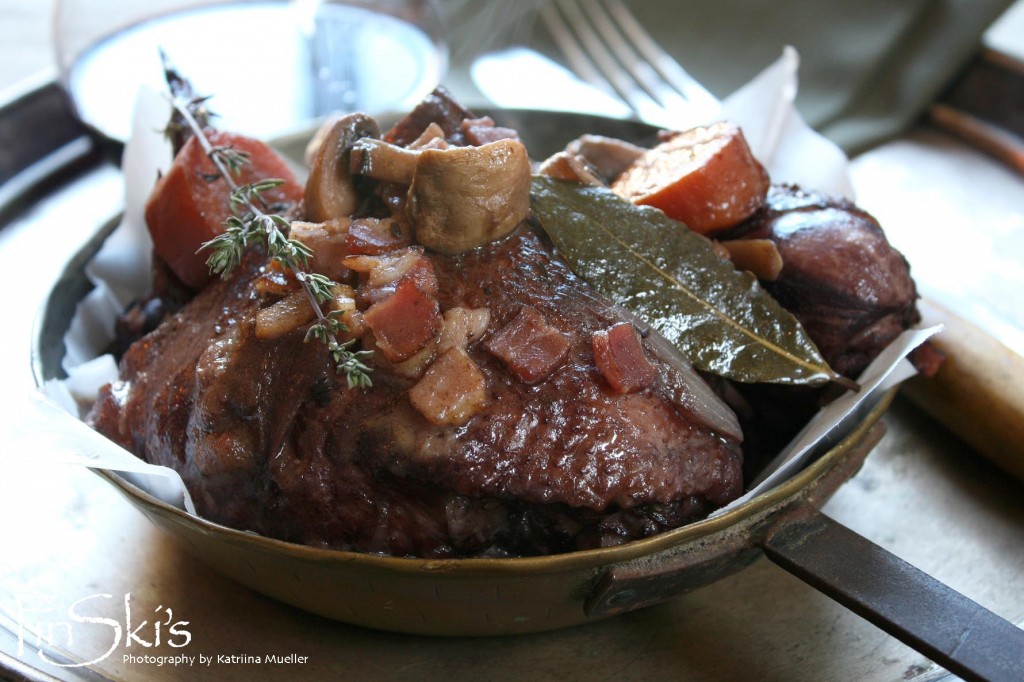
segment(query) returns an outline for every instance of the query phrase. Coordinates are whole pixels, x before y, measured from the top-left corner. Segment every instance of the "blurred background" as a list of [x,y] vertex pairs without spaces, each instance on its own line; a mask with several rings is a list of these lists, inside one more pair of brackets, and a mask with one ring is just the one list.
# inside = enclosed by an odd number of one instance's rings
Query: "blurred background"
[[[859,0],[855,2],[802,0],[721,0],[685,9],[675,2],[633,2],[630,7],[655,38],[718,97],[730,93],[779,56],[783,45],[794,44],[801,56],[799,108],[806,120],[850,152],[859,152],[906,129],[959,75],[984,46],[1024,61],[1024,0]],[[481,95],[468,76],[468,68],[478,55],[513,45],[525,44],[556,60],[562,59],[548,36],[535,20],[537,6],[545,0],[436,0],[450,46],[450,70],[444,81],[461,97],[470,101]],[[0,90],[31,77],[54,78],[57,65],[52,44],[54,28],[62,25],[52,17],[56,0],[0,0],[0,24],[5,38],[0,42]],[[63,20],[63,31],[94,19],[110,21],[110,10],[97,11],[96,0],[62,0],[70,15]],[[252,55],[255,65],[272,57],[265,51]],[[122,3],[126,12],[141,12],[134,3]],[[316,0],[296,0],[295,4],[317,5]]]

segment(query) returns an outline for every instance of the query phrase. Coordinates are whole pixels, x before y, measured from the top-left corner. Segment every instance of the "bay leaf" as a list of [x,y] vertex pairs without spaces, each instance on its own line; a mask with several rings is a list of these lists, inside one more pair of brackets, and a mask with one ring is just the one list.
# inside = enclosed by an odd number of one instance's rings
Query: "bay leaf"
[[740,272],[716,254],[709,240],[655,209],[632,204],[607,189],[535,175],[531,189],[532,208],[537,219],[574,272],[607,297],[638,315],[680,349],[696,367],[737,381],[794,384],[818,384],[833,380],[846,381],[830,368],[799,322],[762,288],[752,273]]

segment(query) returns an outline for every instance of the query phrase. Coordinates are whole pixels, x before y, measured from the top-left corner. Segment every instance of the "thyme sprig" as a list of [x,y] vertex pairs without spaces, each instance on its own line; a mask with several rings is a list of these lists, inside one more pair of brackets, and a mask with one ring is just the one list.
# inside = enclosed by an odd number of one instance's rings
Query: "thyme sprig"
[[306,334],[305,341],[318,340],[326,345],[337,372],[346,375],[349,388],[373,386],[369,374],[373,370],[362,361],[372,355],[372,351],[352,351],[355,339],[340,343],[336,336],[349,330],[340,318],[344,311],[331,310],[325,314],[323,306],[334,298],[332,288],[338,285],[325,275],[309,271],[313,251],[303,242],[289,237],[291,223],[281,215],[271,212],[263,194],[285,182],[280,179],[266,179],[240,186],[234,178],[250,160],[248,153],[228,146],[213,146],[189,110],[189,105],[176,98],[169,98],[172,105],[189,127],[218,172],[206,177],[210,181],[223,178],[231,190],[229,201],[232,213],[225,221],[225,232],[202,244],[199,251],[210,251],[207,263],[211,273],[226,279],[241,263],[246,249],[250,244],[263,243],[269,256],[293,272],[308,298],[317,318]]

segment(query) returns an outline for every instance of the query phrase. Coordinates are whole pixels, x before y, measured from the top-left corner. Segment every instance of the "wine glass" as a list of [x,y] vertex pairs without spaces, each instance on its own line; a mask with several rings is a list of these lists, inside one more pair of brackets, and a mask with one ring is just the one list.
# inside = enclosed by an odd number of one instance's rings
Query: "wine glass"
[[209,107],[220,116],[220,126],[264,138],[284,134],[309,126],[313,120],[333,112],[360,110],[373,114],[408,109],[442,80],[448,64],[441,16],[434,0],[150,0],[144,4],[125,0],[55,0],[54,42],[61,81],[83,121],[104,136],[122,141],[129,136],[133,102],[139,85],[164,91],[160,50],[181,74],[192,81],[197,92],[211,96]]

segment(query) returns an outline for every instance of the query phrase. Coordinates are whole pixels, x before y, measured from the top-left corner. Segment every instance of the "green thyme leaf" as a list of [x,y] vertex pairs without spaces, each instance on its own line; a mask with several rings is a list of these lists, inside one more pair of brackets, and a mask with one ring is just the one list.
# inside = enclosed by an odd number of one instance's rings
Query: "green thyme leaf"
[[211,272],[226,279],[241,263],[247,246],[256,242],[264,242],[269,256],[292,271],[303,288],[318,319],[308,328],[305,341],[316,340],[326,345],[338,372],[346,375],[349,388],[372,386],[369,373],[373,370],[362,361],[371,356],[373,351],[349,351],[355,339],[342,343],[337,342],[337,335],[349,331],[340,319],[342,311],[324,312],[322,306],[333,298],[332,288],[337,285],[326,276],[308,271],[314,252],[301,241],[289,238],[290,223],[282,216],[270,212],[262,194],[284,183],[282,179],[267,179],[239,186],[233,178],[249,160],[249,154],[229,147],[213,147],[189,108],[197,103],[184,104],[176,98],[170,98],[177,115],[189,128],[219,172],[206,176],[210,182],[223,178],[230,188],[229,202],[232,213],[225,221],[223,233],[201,245],[200,251],[207,250],[211,253],[206,262]]

